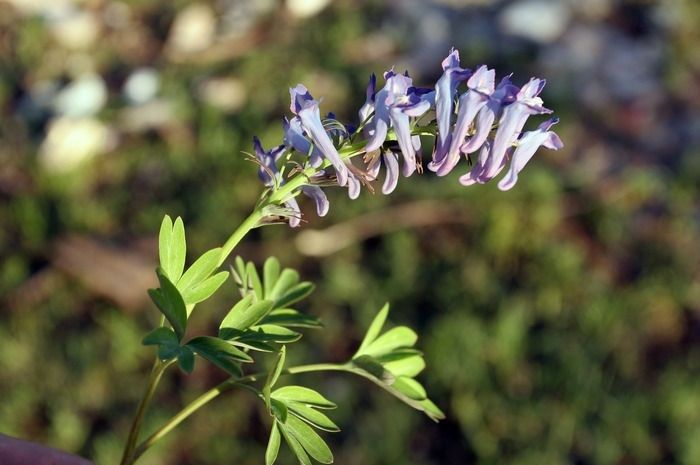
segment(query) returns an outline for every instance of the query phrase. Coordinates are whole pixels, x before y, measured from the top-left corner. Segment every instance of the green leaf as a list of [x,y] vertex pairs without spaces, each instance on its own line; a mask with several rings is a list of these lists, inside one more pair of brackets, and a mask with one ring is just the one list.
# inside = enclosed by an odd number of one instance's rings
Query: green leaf
[[380,381],[386,383],[392,383],[395,378],[392,373],[385,369],[384,366],[371,356],[367,355],[363,355],[352,359],[352,363],[359,368],[365,371],[376,378]]
[[381,356],[389,353],[398,348],[409,347],[413,346],[417,340],[417,334],[411,329],[405,326],[399,326],[388,331],[380,336],[361,351],[362,355],[369,355],[375,357]]
[[263,272],[264,295],[267,299],[271,293],[273,288],[279,277],[280,273],[280,264],[277,258],[273,257],[269,257],[264,263]]
[[303,282],[289,288],[284,294],[275,301],[275,308],[282,308],[299,301],[305,298],[312,293],[315,288],[314,284],[310,282]]
[[322,327],[320,320],[315,317],[301,313],[293,309],[282,309],[272,310],[260,323],[289,327],[295,327],[318,328]]
[[204,353],[221,355],[235,360],[241,362],[252,363],[253,359],[249,355],[233,346],[232,344],[218,338],[207,336],[199,336],[190,340],[186,345],[191,348],[200,355],[203,355]]
[[256,300],[260,301],[264,299],[263,291],[263,287],[258,274],[257,270],[252,262],[248,262],[246,269],[247,279],[249,288],[252,288],[256,297]]
[[160,289],[150,289],[148,292],[150,297],[172,326],[179,340],[181,340],[186,329],[187,319],[187,313],[183,299],[179,292],[173,283],[163,273],[161,269],[156,270],[160,284]]
[[178,356],[180,352],[181,347],[179,345],[165,344],[158,346],[157,354],[159,359],[163,361],[170,360]]
[[273,419],[273,423],[265,455],[265,465],[273,465],[277,458],[281,442],[281,436],[277,425],[277,421]]
[[169,215],[166,215],[162,222],[159,235],[159,254],[160,264],[164,274],[173,282],[177,282],[180,278],[184,269],[186,250],[186,244],[184,226],[181,217],[176,218],[174,225]]
[[414,377],[424,370],[426,365],[422,356],[415,355],[390,362],[384,363],[384,368],[389,371],[395,376]]
[[222,271],[203,281],[188,288],[187,290],[183,291],[183,298],[187,304],[195,304],[203,301],[207,299],[216,292],[221,285],[225,282],[229,274],[227,271]]
[[284,366],[286,355],[286,346],[282,346],[275,361],[274,367],[270,370],[263,389],[263,394],[266,405],[270,406],[270,397],[271,389],[277,381],[281,373]]
[[272,391],[271,397],[285,402],[296,402],[312,406],[323,409],[333,409],[337,407],[335,404],[316,391],[306,387],[291,385],[279,388],[273,392]]
[[[281,326],[266,324],[251,327],[259,341],[266,342],[289,343],[299,340],[302,336],[300,333]],[[242,339],[246,340],[250,337],[250,333],[247,333]]]
[[341,430],[333,421],[324,414],[307,405],[296,402],[290,402],[287,403],[288,409],[294,414],[317,428],[330,432],[337,432]]
[[177,357],[178,364],[183,371],[189,374],[193,371],[195,362],[194,354],[191,349],[185,346],[186,347],[182,347]]
[[292,450],[301,465],[312,465],[309,457],[304,448],[291,432],[286,425],[280,424],[280,430],[286,441],[289,446]]
[[415,380],[411,378],[405,377],[397,377],[392,385],[395,389],[402,393],[411,399],[416,400],[423,400],[427,398],[427,394],[425,390],[422,385]]
[[252,350],[262,352],[274,352],[275,348],[272,346],[263,342],[253,341],[247,341],[245,342],[237,340],[232,340],[226,337],[228,331],[237,331],[235,330],[225,329],[221,331],[219,337],[226,340],[233,345],[241,348],[245,350]]
[[307,453],[314,459],[323,464],[329,464],[333,462],[333,455],[330,449],[323,439],[307,424],[294,415],[289,415],[285,425],[293,437],[298,440]]
[[283,423],[287,422],[288,414],[288,410],[287,405],[283,402],[279,400],[275,399],[270,399],[270,409],[273,416]]
[[436,422],[440,420],[445,418],[445,414],[429,399],[426,399],[422,401],[421,400],[420,404],[425,414],[431,418],[432,420]]
[[384,325],[388,315],[389,309],[389,305],[387,302],[384,306],[375,317],[370,325],[366,334],[357,353],[358,354],[362,353],[364,349],[372,343],[377,337],[380,333]]
[[272,308],[273,302],[269,300],[264,300],[250,304],[254,295],[249,294],[235,305],[229,312],[221,323],[220,329],[224,329],[228,328],[240,330],[244,330],[255,324],[263,318]]
[[172,329],[165,327],[159,327],[150,332],[143,338],[142,343],[144,345],[167,345],[167,344],[179,346],[179,341],[176,334],[174,333]]
[[286,268],[281,273],[270,294],[267,298],[273,299],[277,299],[285,293],[286,291],[299,282],[299,273],[292,269]]
[[177,287],[184,293],[184,291],[200,283],[210,276],[213,271],[217,268],[218,260],[221,254],[221,248],[215,248],[204,253],[192,264],[182,276],[177,283]]
[[236,282],[241,288],[245,293],[247,289],[247,283],[245,267],[245,263],[240,256],[236,256],[235,260],[234,258],[235,268],[231,266],[231,270],[236,280]]

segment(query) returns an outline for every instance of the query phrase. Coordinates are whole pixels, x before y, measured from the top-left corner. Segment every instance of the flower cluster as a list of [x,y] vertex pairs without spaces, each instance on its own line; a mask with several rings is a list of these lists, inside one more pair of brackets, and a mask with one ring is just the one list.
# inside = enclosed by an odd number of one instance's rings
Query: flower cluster
[[[338,122],[332,114],[321,118],[320,101],[313,98],[307,88],[300,84],[290,90],[292,119],[284,119],[284,143],[268,151],[264,150],[258,139],[253,139],[262,182],[268,187],[275,188],[284,184],[284,177],[277,164],[284,153],[303,156],[300,166],[313,169],[300,191],[315,200],[318,216],[325,216],[329,207],[328,199],[320,186],[336,184],[347,187],[350,198],[357,198],[363,184],[372,189],[371,182],[377,180],[382,165],[385,172],[382,188],[384,194],[390,194],[397,185],[400,171],[407,178],[417,171],[422,172],[421,135],[433,136],[435,140],[432,159],[426,167],[440,176],[445,176],[455,168],[462,157],[469,159],[470,170],[458,179],[464,186],[491,181],[508,166],[506,174],[498,183],[498,188],[505,191],[514,186],[521,171],[540,146],[555,150],[563,147],[562,140],[550,129],[559,119],[551,118],[532,131],[522,132],[529,116],[550,113],[539,96],[546,80],[533,78],[520,88],[512,84],[510,75],[505,77],[496,85],[495,71],[484,65],[472,70],[460,67],[459,52],[453,49],[442,63],[443,73],[433,88],[415,87],[408,73],[400,74],[391,69],[384,74],[384,86],[377,91],[376,75],[371,75],[367,88],[366,99],[359,111],[359,127],[353,129]],[[299,225],[301,215],[294,191],[284,202],[291,227]],[[358,167],[352,160],[362,154],[362,166]],[[477,152],[479,157],[472,163],[471,156]],[[467,88],[460,94],[460,86]]]

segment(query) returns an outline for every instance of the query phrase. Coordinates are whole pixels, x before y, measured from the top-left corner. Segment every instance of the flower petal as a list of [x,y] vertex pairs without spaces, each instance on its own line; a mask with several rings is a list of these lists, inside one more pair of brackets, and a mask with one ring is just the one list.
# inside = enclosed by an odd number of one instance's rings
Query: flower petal
[[302,192],[309,197],[313,199],[315,203],[318,216],[321,217],[325,216],[329,210],[329,202],[327,197],[324,191],[318,186],[306,185],[301,188]]

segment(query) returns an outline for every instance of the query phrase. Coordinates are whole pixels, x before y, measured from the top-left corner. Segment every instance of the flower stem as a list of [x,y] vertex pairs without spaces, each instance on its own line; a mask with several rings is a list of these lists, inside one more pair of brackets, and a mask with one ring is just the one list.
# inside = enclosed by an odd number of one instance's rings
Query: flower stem
[[163,362],[157,359],[151,372],[146,390],[138,406],[128,437],[120,464],[123,465],[131,465],[136,458],[134,451],[144,417],[146,411],[155,392],[157,386],[164,372],[176,359]]
[[232,234],[227,241],[223,244],[221,254],[218,262],[218,266],[221,266],[237,245],[249,231],[257,226],[259,221],[262,217],[262,213],[261,208],[256,208],[241,224]]
[[[133,458],[131,463],[143,454],[149,448],[175,428],[196,411],[221,394],[247,382],[253,382],[263,379],[267,376],[266,372],[259,373],[248,375],[238,379],[230,379],[221,383],[198,397],[170,419],[155,432],[136,447],[133,453]],[[317,364],[303,365],[286,369],[282,374],[295,374],[324,371],[347,371],[346,365],[338,364],[325,363]],[[122,461],[122,465],[128,464]]]

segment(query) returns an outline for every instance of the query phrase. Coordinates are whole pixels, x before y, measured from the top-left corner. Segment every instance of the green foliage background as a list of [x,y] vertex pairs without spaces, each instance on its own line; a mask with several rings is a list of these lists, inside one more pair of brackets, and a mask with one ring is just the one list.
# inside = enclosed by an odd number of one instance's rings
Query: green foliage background
[[[607,101],[595,113],[582,107],[576,80],[552,80],[544,99],[562,119],[559,131],[567,149],[535,156],[513,191],[502,193],[493,185],[462,188],[457,176],[404,178],[390,198],[364,192],[359,201],[349,201],[342,190],[329,190],[332,208],[327,218],[317,219],[308,203],[302,205],[309,221],[299,231],[280,226],[254,231],[237,252],[260,264],[271,253],[318,285],[305,310],[322,318],[327,329],[309,334],[287,354],[290,362],[343,361],[353,354],[367,324],[385,301],[392,301],[392,321],[417,328],[429,367],[422,379],[449,419],[436,425],[363,382],[336,376],[309,375],[308,383],[340,405],[333,418],[344,432],[327,436],[339,464],[700,464],[700,149],[666,130],[682,123],[697,128],[699,102],[690,90],[700,74],[696,49],[700,11],[692,0],[672,2],[679,26],[663,35],[663,70],[659,70],[660,125],[626,133],[627,102]],[[307,20],[295,18],[280,4],[256,18],[249,40],[232,41],[223,59],[172,59],[163,45],[173,19],[190,1],[130,0],[131,29],[116,33],[106,28],[97,42],[83,50],[107,84],[110,98],[97,117],[119,129],[125,103],[118,90],[132,67],[151,65],[161,74],[161,96],[173,104],[173,121],[165,127],[135,133],[122,130],[115,148],[69,172],[56,174],[42,168],[37,155],[47,122],[22,116],[21,102],[37,80],[69,78],[61,63],[73,55],[56,42],[39,16],[22,16],[8,3],[0,6],[0,431],[79,453],[102,465],[116,463],[153,354],[139,342],[159,317],[146,300],[125,311],[110,292],[93,288],[55,257],[62,240],[79,235],[155,264],[157,229],[164,213],[185,218],[191,257],[222,243],[252,207],[261,189],[253,166],[243,159],[254,133],[269,147],[281,140],[280,117],[287,112],[289,86],[302,82],[342,119],[355,119],[368,74],[396,65],[416,68],[413,79],[428,86],[440,73],[439,63],[452,44],[460,49],[467,66],[488,62],[502,74],[513,71],[518,83],[557,67],[557,61],[544,66],[537,45],[500,36],[455,34],[453,42],[426,55],[412,33],[427,18],[405,15],[395,3],[340,1]],[[245,392],[234,392],[210,405],[143,457],[142,464],[262,464],[268,428],[260,403]],[[201,364],[189,378],[173,371],[165,382],[145,429],[150,430],[198,393],[220,381],[222,374]],[[243,85],[245,104],[229,112],[202,100],[196,90],[204,78],[233,77]],[[352,239],[347,247],[320,258],[301,254],[302,231],[342,224]],[[230,282],[214,299],[198,307],[190,326],[212,331],[236,293]],[[619,18],[645,7],[624,1],[598,20],[602,27],[619,27]],[[482,28],[495,31],[501,3],[458,10],[463,17],[487,11]],[[644,135],[664,128],[665,152],[644,145]],[[111,2],[82,2],[87,11],[103,12]],[[96,268],[114,288],[125,277]],[[411,226],[429,216],[429,226]],[[283,450],[280,463],[293,463]],[[135,34],[135,45],[124,39]]]

